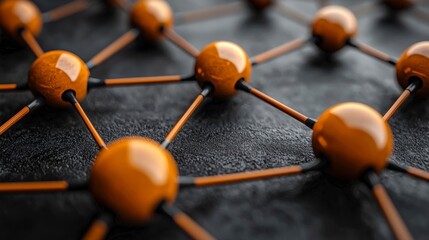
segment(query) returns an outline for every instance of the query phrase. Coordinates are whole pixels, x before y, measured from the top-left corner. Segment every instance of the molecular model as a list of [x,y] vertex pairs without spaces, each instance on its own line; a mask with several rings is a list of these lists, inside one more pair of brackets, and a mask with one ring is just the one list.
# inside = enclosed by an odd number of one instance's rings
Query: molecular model
[[[328,1],[318,1],[320,8],[312,19],[289,8],[284,2],[277,0],[251,0],[230,3],[214,8],[182,13],[175,17],[168,3],[163,0],[138,0],[134,3],[123,0],[113,0],[97,1],[78,0],[43,14],[33,2],[26,0],[2,0],[0,4],[0,25],[3,32],[16,43],[28,46],[36,57],[30,68],[26,84],[0,83],[0,92],[11,91],[32,91],[33,100],[0,126],[0,137],[29,113],[45,105],[54,108],[74,107],[100,149],[91,168],[89,178],[80,182],[57,181],[0,183],[0,193],[33,192],[87,191],[103,208],[81,239],[104,239],[116,221],[131,225],[145,224],[159,214],[168,217],[193,239],[215,239],[216,235],[208,232],[174,205],[178,193],[192,187],[204,187],[301,174],[318,171],[323,172],[343,182],[364,182],[370,189],[394,235],[398,239],[413,239],[379,179],[379,174],[386,169],[402,172],[429,182],[429,173],[416,168],[399,165],[389,161],[393,148],[393,135],[388,122],[410,96],[429,97],[429,42],[418,42],[405,50],[400,58],[396,59],[356,40],[358,29],[356,15],[362,15],[370,9],[368,5],[349,10],[345,7],[330,5]],[[311,141],[315,158],[312,163],[255,171],[202,177],[180,176],[176,161],[168,148],[197,108],[208,98],[219,99],[232,98],[240,91],[257,98],[286,114],[306,126],[312,133]],[[321,51],[333,54],[346,47],[351,47],[396,68],[397,81],[404,91],[383,116],[365,104],[350,102],[337,104],[324,111],[318,119],[307,116],[280,102],[251,85],[253,68],[307,45],[314,44]],[[195,82],[201,89],[192,103],[161,143],[147,138],[135,136],[122,138],[106,145],[80,104],[92,89],[128,85],[167,84],[181,82]],[[256,12],[269,11],[275,4],[279,13],[310,29],[310,34],[286,43],[250,58],[242,47],[229,41],[214,41],[199,51],[174,31],[175,21],[180,24],[234,14],[247,7]],[[58,20],[102,3],[129,13],[130,29],[86,62],[74,53],[62,50],[43,51],[37,40],[43,24]],[[169,41],[195,59],[193,74],[189,76],[176,75],[126,78],[103,79],[92,76],[91,71],[139,37],[148,42]],[[412,0],[386,0],[369,5],[404,11],[417,8]]]

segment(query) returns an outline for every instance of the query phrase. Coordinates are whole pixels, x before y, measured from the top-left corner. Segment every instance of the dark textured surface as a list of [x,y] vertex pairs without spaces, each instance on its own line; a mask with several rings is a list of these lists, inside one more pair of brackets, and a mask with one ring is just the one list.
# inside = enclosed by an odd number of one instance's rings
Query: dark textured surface
[[[186,190],[180,193],[177,204],[186,212],[217,237],[223,239],[391,239],[392,235],[370,193],[362,184],[347,185],[336,182],[322,174],[308,174],[303,176],[283,178],[228,186]],[[251,96],[241,93],[227,102],[206,101],[189,121],[170,148],[177,161],[182,175],[210,175],[283,166],[308,162],[313,159],[309,130],[278,111]],[[333,104],[349,101],[365,103],[384,113],[401,92],[395,81],[393,68],[350,49],[345,49],[330,59],[325,58],[311,45],[300,50],[254,69],[252,84],[268,94],[306,114],[316,117]],[[72,180],[85,179],[97,148],[78,116],[72,109],[62,110],[43,108],[21,122],[0,138],[0,177],[2,181],[67,179]],[[138,135],[162,141],[165,136],[199,91],[195,83],[176,85],[132,87],[93,90],[82,104],[107,143],[125,136]],[[27,194],[0,195],[0,239],[79,239],[96,211],[96,206],[88,193]],[[236,16],[176,27],[179,33],[199,48],[215,40],[229,40],[240,44],[251,56],[290,40],[308,35],[308,30],[272,12],[258,16],[245,12]],[[86,60],[126,30],[128,21],[126,15],[118,11],[109,12],[99,6],[90,10],[58,22],[46,24],[39,41],[45,50],[64,49],[74,52]],[[157,45],[145,46],[140,43],[133,44],[93,71],[94,77],[125,77],[191,73],[193,60],[170,43],[164,42]],[[412,100],[405,105],[391,121],[395,139],[395,151],[391,160],[428,170],[428,134],[429,108],[427,100]],[[422,24],[407,13],[391,18],[381,11],[374,15],[360,19],[360,32],[357,39],[397,57],[412,43],[429,38],[428,23]],[[427,239],[429,232],[429,184],[400,174],[387,172],[381,175],[389,193],[416,239]],[[185,235],[167,219],[159,218],[143,227],[114,229],[108,239],[186,239]],[[34,58],[28,49],[0,53],[0,82],[24,82],[30,65]],[[0,121],[3,122],[31,99],[30,93],[0,93]],[[176,12],[225,3],[230,1],[170,0]],[[291,7],[311,17],[316,10],[316,5],[310,1],[289,1]],[[45,11],[66,1],[40,1],[34,1]],[[348,7],[361,1],[339,2]],[[0,46],[2,50],[9,47],[3,42]]]

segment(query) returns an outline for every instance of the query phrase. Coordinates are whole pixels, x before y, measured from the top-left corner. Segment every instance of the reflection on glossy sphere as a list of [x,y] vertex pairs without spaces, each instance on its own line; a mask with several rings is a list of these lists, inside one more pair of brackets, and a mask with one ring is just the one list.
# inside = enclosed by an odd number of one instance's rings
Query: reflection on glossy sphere
[[357,32],[357,22],[356,18],[353,13],[349,10],[343,7],[337,6],[329,6],[321,9],[317,12],[315,17],[312,23],[312,35],[317,38],[316,45],[322,50],[328,52],[333,52],[337,51],[341,49],[346,45],[347,41],[355,36]]
[[90,189],[95,199],[116,213],[123,221],[134,223],[141,223],[150,220],[160,204],[165,201],[171,203],[175,200],[178,189],[177,178],[178,180],[178,170],[173,156],[158,143],[149,139],[138,137],[129,137],[117,141],[108,146],[108,149],[102,150],[96,158],[95,163],[91,171],[90,180]]
[[405,90],[409,84],[411,80],[420,79],[422,83],[422,87],[416,91],[416,95],[422,97],[429,97],[429,41],[415,43],[404,52],[398,61],[396,65],[396,69],[397,79],[400,86]]
[[24,29],[30,32],[33,36],[38,36],[41,31],[43,22],[42,21],[41,12],[33,2],[25,0],[5,0],[0,2],[0,24],[1,28],[5,30],[8,34],[8,35],[16,38],[20,38],[19,31],[20,29]]
[[358,180],[366,170],[373,169],[377,172],[382,171],[386,165],[393,148],[393,137],[389,126],[378,112],[365,105],[357,103],[343,103],[330,108],[323,113],[318,120],[313,129],[312,143],[315,155],[319,157],[324,157],[329,161],[328,170],[329,174],[341,180],[352,181]]
[[163,37],[162,28],[173,28],[174,23],[174,19],[173,12],[171,8],[167,2],[163,0],[138,0],[134,5],[130,13],[131,15],[131,23],[135,26],[140,29],[143,37],[147,40],[154,41],[158,40]]
[[195,69],[195,73],[198,83],[202,87],[207,83],[211,84],[214,88],[213,96],[219,98],[226,98],[235,95],[237,91],[235,88],[236,83],[241,79],[247,82],[250,80],[252,69],[250,60],[246,52],[239,46],[233,43],[224,41],[219,41],[208,45],[204,48],[196,59]]
[[47,104],[56,107],[66,107],[71,104],[62,99],[62,96],[65,91],[70,90],[74,91],[76,98],[80,101],[84,99],[87,93],[87,84],[90,73],[86,65],[79,57],[72,53],[65,51],[50,51],[41,56],[33,63],[29,72],[28,86],[35,95],[42,95],[45,99]]

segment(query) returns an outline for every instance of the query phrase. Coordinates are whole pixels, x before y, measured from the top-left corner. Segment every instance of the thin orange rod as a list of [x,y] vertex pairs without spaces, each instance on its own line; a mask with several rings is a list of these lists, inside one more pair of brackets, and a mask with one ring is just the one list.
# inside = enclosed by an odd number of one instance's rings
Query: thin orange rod
[[39,44],[33,35],[29,32],[25,30],[24,29],[21,33],[22,38],[24,41],[30,48],[37,57],[39,57],[44,54],[44,52]]
[[403,103],[408,99],[411,94],[411,92],[407,89],[403,91],[403,92],[400,96],[386,113],[383,117],[383,118],[385,121],[389,121],[390,119]]
[[69,16],[83,11],[89,8],[92,5],[86,0],[76,0],[69,3],[65,4],[64,5],[49,11],[43,14],[44,18],[44,22],[47,22],[56,21]]
[[108,86],[128,85],[145,84],[166,83],[178,82],[183,80],[183,77],[179,75],[173,75],[171,76],[162,76],[150,77],[130,78],[106,79],[105,81],[105,85]]
[[29,104],[23,108],[6,122],[0,126],[0,136],[2,135],[13,126],[29,113],[39,107],[43,104],[43,100],[39,98],[37,98],[34,100]]
[[197,57],[199,54],[200,53],[198,49],[197,49],[187,41],[184,39],[179,35],[172,29],[171,28],[168,28],[164,29],[164,34],[166,38],[190,55],[194,57]]
[[0,127],[0,136],[3,134],[14,125],[24,117],[30,112],[30,108],[27,106],[26,106],[23,108],[11,118],[6,122],[2,125]]
[[79,114],[84,122],[87,128],[96,142],[100,148],[104,149],[108,149],[104,141],[99,134],[84,111],[76,97],[73,91],[66,91],[65,93],[64,91],[62,98],[72,104]]
[[411,167],[407,167],[409,168],[406,168],[406,172],[412,176],[419,178],[426,181],[429,181],[429,172],[421,170],[416,168]]
[[106,149],[107,147],[104,141],[99,134],[87,116],[85,112],[79,103],[80,102],[76,102],[73,104],[76,109],[80,115],[91,134],[96,142],[99,146],[101,148]]
[[105,221],[101,219],[96,219],[91,225],[88,230],[83,237],[82,240],[104,240],[107,235],[109,231],[109,224]]
[[0,193],[19,192],[28,192],[49,191],[63,191],[68,189],[69,185],[66,181],[53,181],[49,182],[35,182],[13,183],[0,183]]
[[276,168],[272,169],[255,171],[249,172],[228,174],[224,175],[203,177],[199,177],[195,178],[194,182],[195,186],[200,187],[214,185],[226,184],[247,181],[258,180],[283,176],[298,174],[303,172],[303,168],[300,166],[292,166],[288,167]]
[[409,97],[410,95],[414,94],[417,90],[421,88],[422,84],[422,80],[421,80],[417,78],[415,79],[410,79],[411,83],[409,85],[403,92],[388,111],[383,117],[384,121],[388,121],[399,108]]
[[305,125],[310,128],[314,128],[313,127],[316,121],[313,119],[308,117],[289,107],[281,103],[273,98],[254,88],[250,86],[245,82],[241,80],[236,84],[236,88],[243,91],[247,92],[260,99],[272,106],[287,114]]
[[290,42],[288,42],[277,47],[257,55],[253,57],[252,65],[253,64],[254,65],[266,62],[282,55],[288,53],[301,47],[306,43],[306,40],[302,39],[297,39]]
[[18,84],[0,84],[0,91],[7,91],[16,90],[18,86],[16,85]]
[[409,231],[406,226],[387,193],[382,184],[378,184],[373,187],[372,191],[377,201],[377,202],[381,209],[397,239],[405,240],[409,240],[413,239]]
[[169,133],[166,138],[165,140],[169,142],[173,142],[172,141],[177,135],[187,121],[195,110],[197,109],[199,105],[203,102],[204,98],[202,95],[198,95],[191,105]]
[[358,43],[354,41],[350,40],[349,40],[348,44],[353,47],[366,54],[382,61],[392,65],[396,65],[396,60],[394,59],[390,56],[378,50],[367,45],[362,43]]
[[251,94],[271,105],[276,108],[289,115],[299,121],[305,124],[306,120],[307,122],[308,117],[285,105],[281,103],[273,98],[254,88],[253,87],[250,91]]
[[193,239],[204,240],[212,240],[216,239],[212,236],[204,229],[197,223],[187,215],[179,209],[172,205],[166,203],[162,205],[161,206],[160,211],[169,216],[176,224],[179,227]]
[[400,165],[393,162],[389,162],[387,166],[388,169],[408,174],[414,177],[418,178],[422,180],[429,181],[429,172],[419,169],[412,167],[405,167]]
[[217,17],[231,15],[236,13],[243,9],[243,7],[241,2],[232,2],[234,3],[222,4],[224,5],[214,7],[207,9],[193,11],[181,13],[177,13],[176,16],[176,20],[179,24],[182,23],[186,23],[204,20]]
[[396,238],[402,240],[409,240],[413,239],[409,231],[391,200],[382,183],[380,182],[379,177],[374,171],[370,170],[364,174],[363,179],[369,186],[373,194],[385,217],[388,223]]
[[169,133],[162,144],[166,148],[174,139],[183,127],[184,125],[195,111],[198,107],[203,101],[211,92],[213,87],[209,86],[205,88],[204,88],[202,92],[198,95],[191,105],[184,114],[175,125],[171,131]]
[[88,61],[87,66],[90,68],[92,68],[99,65],[118,52],[127,46],[136,39],[139,33],[137,29],[131,29],[105,48],[100,52]]
[[215,185],[230,184],[248,181],[261,180],[271,178],[301,174],[313,171],[318,171],[323,170],[326,166],[328,162],[324,159],[318,159],[318,160],[299,166],[299,165],[260,170],[245,172],[228,174],[213,176],[194,177],[184,176],[180,176],[178,183],[181,188],[188,187],[202,187]]
[[187,215],[185,213],[181,212],[181,213],[176,214],[173,219],[176,224],[184,231],[190,236],[194,239],[205,240],[214,240],[215,238],[213,237],[205,230],[192,219]]
[[290,8],[284,2],[280,1],[276,1],[276,6],[275,10],[282,15],[286,17],[299,24],[304,25],[309,25],[311,21],[308,17],[302,14],[301,13]]

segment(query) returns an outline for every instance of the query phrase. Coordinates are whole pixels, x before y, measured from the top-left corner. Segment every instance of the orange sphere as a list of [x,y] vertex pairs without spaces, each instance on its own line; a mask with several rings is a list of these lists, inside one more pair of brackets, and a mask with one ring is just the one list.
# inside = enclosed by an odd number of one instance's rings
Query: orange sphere
[[171,8],[167,2],[163,0],[138,0],[134,5],[131,11],[131,24],[139,28],[144,38],[151,41],[155,41],[161,39],[163,36],[162,29],[174,27],[174,21],[173,12]]
[[415,4],[415,0],[384,0],[383,3],[390,8],[394,10],[402,10],[407,9],[411,7]]
[[94,197],[101,203],[116,213],[123,221],[134,223],[142,223],[151,219],[157,208],[164,201],[171,203],[175,200],[178,190],[178,170],[173,156],[158,143],[149,139],[138,137],[129,137],[117,141],[108,146],[108,149],[102,150],[97,156],[90,175],[90,189]]
[[41,56],[33,63],[29,72],[28,86],[35,95],[42,95],[47,103],[48,104],[55,107],[66,107],[71,104],[62,99],[63,93],[68,90],[74,91],[76,98],[80,101],[84,99],[87,93],[87,84],[90,73],[86,65],[79,57],[72,53],[65,51],[50,51]]
[[275,0],[246,0],[247,2],[250,6],[251,7],[256,10],[262,10],[270,6],[274,3]]
[[0,2],[0,27],[6,31],[11,37],[20,38],[19,30],[24,29],[30,32],[33,36],[38,36],[41,31],[43,22],[41,12],[33,2],[25,0],[5,0]]
[[248,83],[250,79],[252,70],[252,66],[249,58],[246,52],[239,46],[233,43],[224,41],[219,41],[208,45],[204,48],[196,59],[195,68],[195,76],[201,88],[207,83],[210,83],[214,88],[213,96],[219,98],[226,98],[235,95],[237,91],[235,87],[236,84],[241,78]]
[[334,106],[325,111],[314,126],[312,140],[313,150],[316,156],[321,157],[325,157],[329,162],[328,169],[328,173],[341,180],[352,181],[358,180],[366,170],[372,169],[378,172],[382,171],[385,167],[393,149],[393,137],[389,126],[378,112],[363,104],[355,103],[342,103]]
[[429,45],[429,41],[415,43],[404,52],[398,61],[396,65],[396,70],[397,80],[400,86],[405,90],[409,84],[411,80],[420,79],[422,83],[422,87],[417,90],[416,95],[422,97],[428,97],[429,95]]
[[341,49],[346,45],[347,41],[355,36],[357,32],[357,22],[356,18],[353,13],[349,10],[343,7],[337,6],[327,6],[318,11],[312,23],[312,35],[317,38],[316,45],[321,49],[327,52],[333,52],[337,51]]

